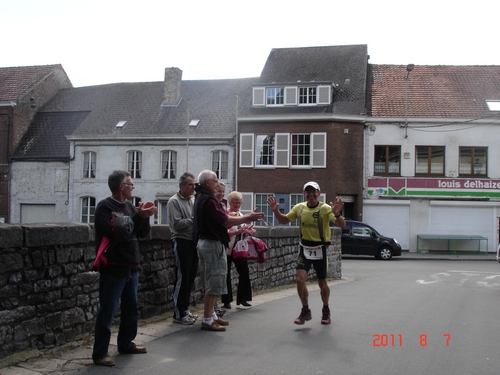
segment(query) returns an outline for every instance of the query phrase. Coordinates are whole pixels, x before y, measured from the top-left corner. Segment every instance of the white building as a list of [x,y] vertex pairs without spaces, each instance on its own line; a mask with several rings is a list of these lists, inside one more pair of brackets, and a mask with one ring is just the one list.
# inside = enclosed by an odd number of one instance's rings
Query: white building
[[[417,66],[409,70],[404,66],[372,65],[373,80],[372,91],[372,117],[367,119],[365,138],[365,193],[363,221],[373,225],[383,234],[397,238],[403,248],[412,251],[426,251],[430,246],[434,249],[497,251],[500,222],[500,166],[497,162],[500,157],[498,142],[500,138],[500,114],[498,106],[500,102],[500,66]],[[431,240],[431,236],[445,238],[441,241]],[[472,236],[479,238],[472,240],[464,240]]]

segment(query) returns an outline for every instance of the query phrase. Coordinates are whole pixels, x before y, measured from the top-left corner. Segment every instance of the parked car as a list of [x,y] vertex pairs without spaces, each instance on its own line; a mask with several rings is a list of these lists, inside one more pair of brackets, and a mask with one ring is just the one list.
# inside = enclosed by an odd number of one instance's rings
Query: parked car
[[369,255],[374,256],[378,259],[383,260],[388,260],[395,256],[401,256],[401,246],[396,239],[383,236],[372,227],[371,226],[361,222],[350,220],[346,220],[346,227],[342,231],[341,240],[342,254],[359,255]]

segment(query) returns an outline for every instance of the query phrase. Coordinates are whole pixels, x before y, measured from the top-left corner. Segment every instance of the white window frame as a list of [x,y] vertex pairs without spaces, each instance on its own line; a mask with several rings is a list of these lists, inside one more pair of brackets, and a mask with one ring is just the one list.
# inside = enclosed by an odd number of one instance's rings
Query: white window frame
[[96,163],[97,153],[94,151],[86,151],[82,153],[82,158],[83,172],[82,177],[84,178],[95,179],[96,177]]
[[127,152],[127,161],[128,169],[127,169],[131,176],[131,178],[140,179],[142,174],[142,151],[132,150]]
[[[280,86],[274,86],[270,87],[266,87],[265,96],[265,98],[266,106],[273,107],[279,107],[284,106],[285,100],[285,98],[284,87]],[[269,93],[272,89],[274,91],[274,95],[270,95]],[[277,98],[281,98],[281,103],[277,103]],[[277,95],[278,90],[280,90],[282,95]],[[269,98],[272,98],[273,103],[269,103]]]
[[214,171],[219,179],[224,180],[228,180],[229,170],[229,155],[228,151],[224,150],[216,150],[211,152],[211,159],[212,171]]
[[[273,196],[275,194],[269,193],[256,193],[254,196],[254,205],[253,203],[254,208],[256,207],[258,212],[264,212],[265,216],[264,220],[260,222],[255,222],[255,226],[272,226],[274,218],[274,215],[269,206],[267,203],[267,199],[269,196]],[[260,200],[263,202],[260,205],[257,201],[257,196],[265,198]]]
[[[91,196],[80,197],[80,214],[81,222],[86,223],[94,223],[95,216],[96,202],[96,198]],[[86,211],[84,214],[84,210]],[[93,207],[92,205],[93,202]]]
[[264,165],[260,166],[255,164],[255,157],[256,137],[263,134],[247,133],[240,134],[240,153],[239,168],[291,168],[326,168],[326,156],[327,136],[327,132],[310,132],[310,164],[306,165],[291,166],[290,154],[291,152],[291,146],[290,141],[291,137],[291,133],[275,133],[274,146],[275,151],[274,161],[274,165]]
[[[254,134],[254,144],[255,146],[253,154],[255,158],[254,163],[255,167],[258,168],[274,168],[275,166],[275,145],[276,137],[274,133],[269,133],[271,134]],[[273,142],[273,151],[272,155],[273,163],[271,164],[262,164],[257,160],[260,156],[260,151],[264,149],[262,142],[258,140],[261,137],[265,137],[264,139],[270,136],[274,137]]]
[[172,150],[165,150],[161,152],[161,179],[177,179],[177,152]]
[[[298,105],[301,106],[310,106],[317,105],[318,90],[318,86],[300,86],[298,91],[299,93],[298,97],[299,97]],[[312,95],[310,94],[310,90],[314,90],[314,100],[312,100]],[[306,94],[305,95],[301,93],[301,90],[306,90]],[[306,98],[304,102],[300,102],[302,98]]]
[[[252,88],[252,105],[255,107],[263,107],[270,106],[268,107],[287,106],[303,106],[326,105],[332,104],[332,85],[308,85],[306,86],[273,86],[265,87],[261,86]],[[308,97],[307,103],[299,103],[299,88],[314,88],[316,91],[316,98],[313,103]],[[283,90],[283,103],[268,103],[268,90],[275,90],[279,89]]]
[[[290,164],[292,168],[305,168],[305,167],[309,168],[311,167],[312,155],[312,138],[311,133],[291,133],[290,136]],[[293,140],[294,136],[301,137],[301,136],[305,137],[309,136],[309,144],[308,142],[309,151],[307,155],[309,160],[309,163],[306,164],[302,163],[304,164],[293,163],[294,154],[293,153]],[[302,145],[306,145],[303,143],[298,146]],[[305,155],[307,154],[302,153],[301,155]],[[298,155],[300,154],[295,154]]]

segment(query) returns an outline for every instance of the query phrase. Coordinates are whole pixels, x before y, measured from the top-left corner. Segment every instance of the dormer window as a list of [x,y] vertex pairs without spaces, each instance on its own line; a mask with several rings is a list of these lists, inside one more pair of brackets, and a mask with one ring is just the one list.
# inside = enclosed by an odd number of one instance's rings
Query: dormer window
[[284,88],[282,87],[273,87],[271,88],[267,88],[266,91],[267,102],[267,106],[282,105],[284,104]]
[[302,104],[317,104],[316,98],[316,94],[317,88],[316,86],[312,87],[300,87],[299,90],[299,105]]
[[326,105],[331,104],[332,98],[332,84],[310,84],[306,85],[302,83],[301,85],[272,86],[268,87],[260,86],[253,87],[253,99],[252,103],[254,107],[294,106],[307,106]]
[[487,100],[486,103],[487,106],[489,111],[500,111],[500,100]]

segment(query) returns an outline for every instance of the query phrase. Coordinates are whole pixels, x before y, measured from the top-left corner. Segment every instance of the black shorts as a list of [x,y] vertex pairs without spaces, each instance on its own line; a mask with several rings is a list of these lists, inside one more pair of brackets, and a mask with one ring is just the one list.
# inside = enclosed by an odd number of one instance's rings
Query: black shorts
[[315,270],[318,279],[326,279],[327,277],[328,262],[327,255],[327,251],[328,244],[320,243],[315,243],[310,241],[302,240],[301,243],[306,246],[316,246],[321,245],[322,253],[322,259],[314,260],[316,259],[308,259],[304,253],[304,247],[299,243],[299,250],[296,269],[304,270],[308,273],[312,265]]

